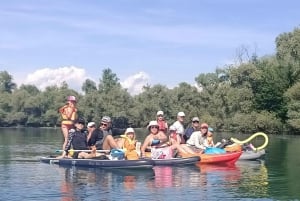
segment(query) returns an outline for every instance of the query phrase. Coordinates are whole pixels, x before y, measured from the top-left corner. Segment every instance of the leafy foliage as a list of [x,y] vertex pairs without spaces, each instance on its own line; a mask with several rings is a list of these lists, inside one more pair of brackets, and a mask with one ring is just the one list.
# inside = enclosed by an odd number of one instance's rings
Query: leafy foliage
[[256,54],[246,60],[238,58],[240,62],[236,65],[227,65],[222,68],[217,68],[215,72],[209,73],[202,73],[195,77],[196,87],[182,81],[177,87],[171,89],[159,84],[152,86],[148,85],[144,86],[143,92],[133,97],[122,87],[116,74],[109,68],[103,70],[98,86],[94,81],[87,79],[82,86],[83,95],[69,88],[66,82],[60,87],[51,85],[41,92],[35,85],[21,85],[18,89],[12,77],[7,71],[0,71],[0,126],[59,126],[60,118],[58,114],[58,108],[64,104],[68,95],[76,96],[79,115],[90,121],[99,122],[103,116],[109,115],[113,118],[115,127],[124,127],[128,126],[139,127],[145,127],[150,120],[155,120],[157,110],[163,110],[165,114],[165,120],[170,124],[174,122],[179,111],[184,111],[186,115],[186,127],[191,121],[192,117],[196,116],[200,117],[201,122],[206,122],[217,130],[229,130],[246,133],[260,131],[266,131],[270,133],[277,133],[284,130],[299,134],[300,132],[300,29],[296,28],[293,32],[280,34],[276,39],[276,55],[258,58]]

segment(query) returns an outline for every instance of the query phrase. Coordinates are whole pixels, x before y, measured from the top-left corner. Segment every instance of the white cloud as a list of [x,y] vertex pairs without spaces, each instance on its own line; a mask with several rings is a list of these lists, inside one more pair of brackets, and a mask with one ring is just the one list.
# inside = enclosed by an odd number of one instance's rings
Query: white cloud
[[79,68],[74,66],[70,66],[68,67],[62,67],[54,69],[49,68],[45,68],[37,70],[34,72],[28,75],[27,76],[24,82],[24,84],[32,84],[36,86],[40,89],[43,90],[48,86],[52,86],[54,85],[61,86],[62,83],[65,82],[69,85],[69,87],[79,92],[81,89],[82,84],[87,78],[86,74],[85,69]]
[[[79,92],[81,92],[82,85],[86,79],[94,79],[87,77],[85,69],[73,66],[69,66],[67,67],[62,67],[54,69],[52,68],[45,68],[39,69],[32,73],[28,74],[23,84],[31,84],[37,86],[40,90],[44,90],[46,87],[55,85],[60,87],[62,83],[65,82],[68,84],[69,88],[73,89]],[[126,78],[123,82],[120,82],[123,88],[126,88],[131,95],[135,95],[141,93],[143,86],[147,85],[150,79],[149,75],[144,72],[140,72]]]
[[128,91],[131,95],[135,95],[141,93],[142,91],[143,86],[147,85],[149,83],[149,79],[150,79],[149,75],[144,72],[139,72],[139,73],[132,75],[127,78],[122,82],[121,83],[122,87],[128,89]]

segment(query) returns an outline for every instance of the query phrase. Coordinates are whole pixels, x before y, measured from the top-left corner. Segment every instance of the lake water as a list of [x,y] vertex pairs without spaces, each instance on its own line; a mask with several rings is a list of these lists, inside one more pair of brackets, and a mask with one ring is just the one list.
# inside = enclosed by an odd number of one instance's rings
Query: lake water
[[[300,137],[288,136],[270,136],[270,141],[267,150],[267,154],[264,160],[258,161],[237,162],[234,166],[227,167],[213,166],[198,166],[194,165],[175,167],[156,167],[152,169],[136,171],[124,170],[111,170],[79,168],[77,167],[69,168],[40,163],[39,157],[53,155],[57,149],[61,149],[62,139],[60,129],[24,129],[0,128],[0,200],[101,200],[105,201],[116,200],[173,200],[294,200],[300,200],[299,168],[300,162]],[[235,135],[239,139],[244,139],[249,136]],[[139,138],[142,139],[145,131],[140,132]],[[225,137],[220,134],[216,134],[216,138]],[[253,143],[260,143],[258,140]]]

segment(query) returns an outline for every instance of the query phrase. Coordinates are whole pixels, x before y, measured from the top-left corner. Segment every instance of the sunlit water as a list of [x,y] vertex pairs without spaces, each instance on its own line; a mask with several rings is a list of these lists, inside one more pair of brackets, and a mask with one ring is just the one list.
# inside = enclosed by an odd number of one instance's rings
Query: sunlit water
[[1,191],[0,200],[173,200],[291,200],[299,200],[300,196],[299,189],[299,168],[300,161],[299,157],[300,151],[298,147],[300,138],[294,137],[271,137],[265,160],[259,161],[249,161],[243,162],[239,161],[233,166],[198,166],[194,165],[174,167],[157,167],[145,170],[107,170],[90,168],[66,167],[41,163],[39,161],[40,156],[52,155],[61,143],[61,137],[58,130],[40,129],[31,130],[15,129],[0,129],[0,187]]

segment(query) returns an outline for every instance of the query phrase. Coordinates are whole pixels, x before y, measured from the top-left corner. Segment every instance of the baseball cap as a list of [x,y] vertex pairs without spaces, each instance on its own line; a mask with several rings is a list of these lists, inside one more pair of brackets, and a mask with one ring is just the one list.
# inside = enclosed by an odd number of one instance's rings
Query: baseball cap
[[157,114],[157,116],[162,115],[164,115],[164,112],[162,111],[158,111]]
[[198,121],[199,122],[200,121],[198,117],[193,117],[192,121]]
[[95,126],[95,122],[89,122],[87,125],[87,127],[91,127]]
[[200,127],[203,128],[208,128],[208,124],[206,123],[202,123]]
[[173,125],[172,124],[169,128],[170,131],[176,131],[176,127]]
[[181,117],[185,116],[185,113],[183,112],[178,112],[177,116],[181,116]]
[[135,133],[134,129],[132,128],[127,128],[125,132],[125,134],[131,133]]

